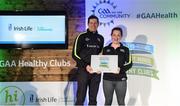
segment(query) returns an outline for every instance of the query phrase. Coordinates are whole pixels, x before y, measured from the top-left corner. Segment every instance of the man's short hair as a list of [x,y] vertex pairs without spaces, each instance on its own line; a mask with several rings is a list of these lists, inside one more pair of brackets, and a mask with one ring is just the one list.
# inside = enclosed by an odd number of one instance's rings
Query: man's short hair
[[97,16],[93,15],[92,15],[88,17],[88,24],[91,18],[92,19],[96,19],[99,24],[99,20]]

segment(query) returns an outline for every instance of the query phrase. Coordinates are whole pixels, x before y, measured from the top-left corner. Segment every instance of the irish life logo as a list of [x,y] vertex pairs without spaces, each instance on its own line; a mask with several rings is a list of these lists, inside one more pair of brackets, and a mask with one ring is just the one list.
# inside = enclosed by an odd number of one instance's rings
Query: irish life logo
[[8,86],[6,87],[5,87],[1,89],[0,90],[0,106],[4,106],[7,105],[11,106],[15,106],[19,105],[17,106],[21,105],[19,106],[24,106],[25,102],[25,96],[22,90],[19,88],[15,86]]
[[11,31],[33,31],[33,27],[28,25],[24,26],[19,25],[21,26],[17,25],[9,24],[8,26],[8,30]]

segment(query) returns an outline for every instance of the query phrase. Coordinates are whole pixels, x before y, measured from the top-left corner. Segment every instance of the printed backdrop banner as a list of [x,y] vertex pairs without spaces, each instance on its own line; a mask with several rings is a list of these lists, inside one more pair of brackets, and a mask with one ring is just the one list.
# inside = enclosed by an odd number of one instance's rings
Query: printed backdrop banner
[[53,106],[59,106],[74,105],[75,98],[76,94],[77,86],[76,82],[57,82],[53,81],[55,82],[1,82],[0,85],[0,106],[11,105],[15,105],[28,106],[33,105],[48,106],[52,105]]
[[[180,97],[177,92],[178,92],[180,88],[176,82],[179,78],[178,79],[179,72],[177,72],[180,68],[178,67],[179,63],[178,61],[180,58],[179,54],[180,52],[180,45],[177,43],[180,39],[180,10],[179,6],[180,2],[179,0],[145,0],[147,1],[141,0],[86,0],[86,23],[89,16],[93,14],[97,16],[100,20],[100,24],[98,32],[104,36],[105,40],[105,45],[108,45],[111,41],[111,37],[110,33],[112,28],[117,26],[123,28],[123,37],[122,42],[130,49],[132,57],[133,62],[133,66],[128,72],[128,86],[126,98],[126,104],[136,106],[158,106],[171,105],[180,104],[176,98]],[[98,100],[99,105],[104,103],[103,92],[101,88],[98,96],[102,98]],[[116,104],[116,97],[114,94],[113,104]],[[102,84],[100,86],[102,89]]]
[[[79,18],[70,18],[69,21],[71,24],[68,30],[72,32],[79,33],[85,28],[83,19],[80,14],[76,15],[80,12],[85,12],[86,24],[88,16],[93,14],[99,17],[100,21],[100,25],[97,31],[105,37],[105,45],[108,45],[111,41],[111,29],[117,26],[123,28],[123,37],[122,41],[125,46],[129,47],[132,56],[133,66],[128,72],[128,85],[125,103],[129,106],[179,106],[180,91],[179,93],[180,86],[178,82],[180,79],[179,74],[180,76],[180,62],[177,60],[180,60],[180,46],[178,42],[180,41],[180,10],[179,6],[180,2],[179,0],[116,0],[86,0],[82,3],[77,0],[68,1],[68,4],[73,8],[67,8],[69,12],[70,16],[74,15]],[[23,50],[0,50],[0,69],[0,81],[7,81],[5,82],[0,82],[0,105],[42,105],[40,106],[49,105],[65,105],[73,105],[76,99],[77,84],[74,80],[77,78],[73,76],[76,75],[75,63],[72,59],[71,54],[72,47],[66,50]],[[104,105],[104,96],[102,86],[101,82],[96,103],[100,106]],[[26,58],[28,63],[24,66],[15,67],[18,63],[26,61]],[[71,47],[73,44],[74,36],[69,36],[70,38],[69,42]],[[114,93],[113,105],[117,105],[116,95]],[[77,2],[82,4],[80,10],[76,9],[78,8]],[[71,10],[78,10],[73,14],[71,14]],[[86,106],[88,103],[88,95],[85,102]],[[42,64],[31,64],[31,62],[37,62]],[[74,2],[76,1],[76,5],[71,6]],[[72,19],[77,21],[72,23]],[[14,55],[10,54],[14,51]],[[85,6],[82,5],[85,1]],[[76,28],[76,31],[71,29]],[[15,82],[8,82],[13,81]]]

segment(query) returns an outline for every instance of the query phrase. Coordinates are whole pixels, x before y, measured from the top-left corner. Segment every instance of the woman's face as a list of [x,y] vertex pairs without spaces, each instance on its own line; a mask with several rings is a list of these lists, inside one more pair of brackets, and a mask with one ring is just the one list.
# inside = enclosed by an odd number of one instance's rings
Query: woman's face
[[111,36],[112,40],[112,43],[119,43],[121,39],[121,32],[118,30],[114,30]]

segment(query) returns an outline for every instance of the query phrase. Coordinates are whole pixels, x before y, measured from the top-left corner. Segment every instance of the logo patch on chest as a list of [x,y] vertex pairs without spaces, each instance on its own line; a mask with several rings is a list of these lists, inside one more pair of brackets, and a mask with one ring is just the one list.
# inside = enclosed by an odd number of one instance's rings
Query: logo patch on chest
[[112,50],[108,49],[107,48],[106,52],[110,52]]
[[119,49],[121,50],[119,51],[124,53],[126,51],[123,49]]
[[85,39],[85,41],[89,41],[90,40],[87,36]]
[[96,39],[98,40],[96,41],[101,42],[101,39],[99,38]]

